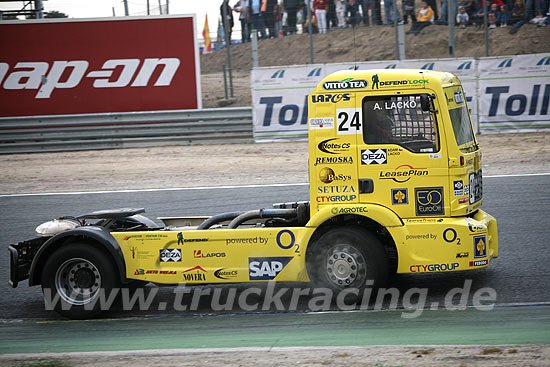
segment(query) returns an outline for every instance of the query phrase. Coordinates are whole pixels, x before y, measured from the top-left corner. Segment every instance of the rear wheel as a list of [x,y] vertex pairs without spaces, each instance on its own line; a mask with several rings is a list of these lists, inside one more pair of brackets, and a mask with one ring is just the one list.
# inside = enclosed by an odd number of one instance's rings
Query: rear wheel
[[337,292],[351,288],[362,289],[366,287],[380,287],[386,283],[388,275],[388,259],[382,244],[375,235],[359,227],[345,227],[330,230],[321,236],[308,250],[307,271],[315,287],[325,287]]
[[115,300],[115,297],[109,297],[114,288],[119,286],[119,280],[115,266],[107,254],[89,244],[76,243],[63,246],[50,255],[43,268],[42,275],[42,287],[46,304],[51,306],[57,312],[66,317],[79,319],[92,317],[98,314],[102,309],[107,311],[110,307],[109,299]]

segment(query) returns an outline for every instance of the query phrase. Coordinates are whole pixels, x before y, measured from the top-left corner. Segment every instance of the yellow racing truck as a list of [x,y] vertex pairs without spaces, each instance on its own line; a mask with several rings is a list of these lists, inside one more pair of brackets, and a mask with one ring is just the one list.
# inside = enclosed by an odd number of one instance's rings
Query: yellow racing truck
[[275,204],[273,208],[198,217],[161,218],[163,227],[141,215],[143,209],[106,210],[76,217],[61,217],[36,227],[37,238],[9,245],[11,266],[10,283],[13,287],[27,278],[30,286],[38,285],[60,299],[55,310],[68,317],[87,317],[99,312],[98,306],[88,307],[100,292],[144,283],[171,284],[251,283],[269,281],[310,282],[336,291],[382,286],[391,274],[461,271],[486,267],[498,254],[497,221],[480,209],[482,202],[481,152],[475,137],[461,82],[452,73],[394,69],[337,72],[326,77],[308,97],[310,201]]

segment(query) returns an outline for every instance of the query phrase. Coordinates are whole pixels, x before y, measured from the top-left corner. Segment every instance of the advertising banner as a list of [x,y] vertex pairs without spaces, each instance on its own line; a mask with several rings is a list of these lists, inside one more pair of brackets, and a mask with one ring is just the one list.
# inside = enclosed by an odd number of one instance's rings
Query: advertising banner
[[264,141],[307,138],[307,96],[323,78],[334,72],[349,69],[363,70],[378,69],[411,68],[452,72],[460,78],[463,84],[473,121],[477,121],[477,102],[474,96],[476,92],[476,61],[473,57],[464,59],[439,59],[430,61],[424,60],[384,61],[349,63],[306,65],[302,66],[256,68],[252,72],[251,83],[254,120],[254,134],[256,141]]
[[193,15],[180,16],[108,18],[102,19],[69,19],[10,21],[0,22],[0,116],[26,116],[190,109],[201,108],[200,75],[197,42]]
[[493,131],[511,131],[518,132],[550,127],[549,103],[550,99],[550,54],[531,54],[506,57],[483,58],[479,60],[479,88],[480,110],[479,119],[481,132],[485,133]]

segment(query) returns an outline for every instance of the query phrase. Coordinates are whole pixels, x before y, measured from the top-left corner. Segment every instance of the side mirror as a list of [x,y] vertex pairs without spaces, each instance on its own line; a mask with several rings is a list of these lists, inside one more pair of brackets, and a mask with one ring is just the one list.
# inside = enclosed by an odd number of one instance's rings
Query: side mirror
[[420,102],[422,110],[427,112],[431,111],[431,102],[430,98],[428,94],[421,94],[420,97]]

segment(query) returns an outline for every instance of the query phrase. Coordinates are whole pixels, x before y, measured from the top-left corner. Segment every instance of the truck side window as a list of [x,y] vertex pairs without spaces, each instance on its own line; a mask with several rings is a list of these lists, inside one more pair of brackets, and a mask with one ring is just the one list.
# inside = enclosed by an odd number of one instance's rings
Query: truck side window
[[396,144],[416,153],[429,153],[439,151],[439,145],[436,122],[434,113],[422,110],[420,102],[420,95],[393,95],[391,96],[379,96],[365,97],[362,102],[363,124],[363,139],[366,144]]

